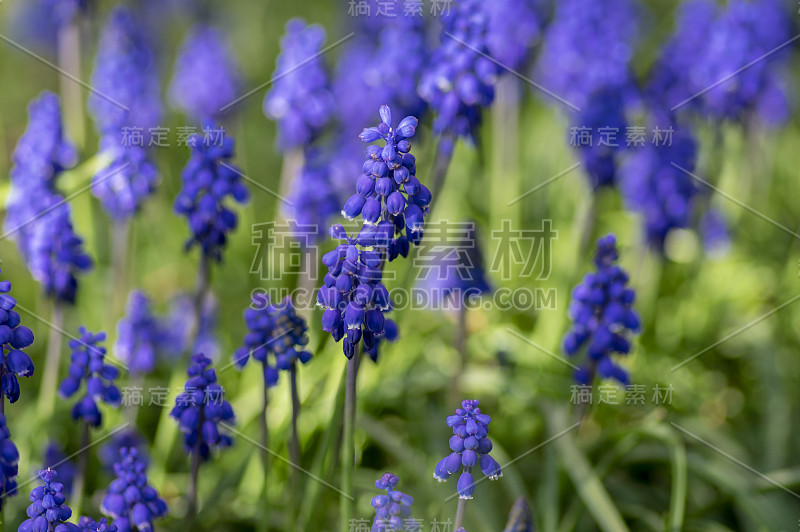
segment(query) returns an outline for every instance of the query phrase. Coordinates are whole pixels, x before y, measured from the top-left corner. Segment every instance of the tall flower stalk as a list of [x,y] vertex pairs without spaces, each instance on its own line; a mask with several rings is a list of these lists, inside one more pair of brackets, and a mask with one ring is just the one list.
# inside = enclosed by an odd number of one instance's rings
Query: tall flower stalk
[[184,436],[184,444],[191,457],[190,481],[187,498],[188,502],[186,521],[189,525],[193,525],[197,515],[198,475],[201,463],[209,459],[212,448],[223,448],[232,445],[232,440],[228,435],[220,433],[220,425],[232,424],[234,420],[233,410],[229,402],[224,399],[224,390],[217,382],[216,372],[211,366],[211,360],[202,354],[194,354],[187,372],[189,377],[182,392],[176,397],[176,403],[170,414],[177,421]]
[[439,138],[433,169],[432,187],[437,196],[441,196],[441,191],[458,138],[466,138],[475,143],[478,126],[482,123],[482,110],[492,104],[495,94],[494,87],[500,68],[490,59],[487,36],[489,18],[480,0],[465,0],[453,5],[451,12],[442,19],[442,33],[439,48],[434,51],[428,69],[421,78],[418,92],[436,114],[433,127]]
[[191,233],[185,244],[187,251],[196,245],[201,249],[201,253],[196,286],[194,340],[199,335],[205,301],[210,288],[211,262],[222,260],[222,252],[227,242],[228,235],[237,225],[237,216],[227,205],[227,197],[238,203],[245,203],[250,195],[243,182],[241,171],[230,162],[234,154],[234,139],[223,134],[221,138],[217,137],[194,135],[190,138],[191,156],[182,174],[182,188],[174,203],[174,211],[187,219]]
[[[352,493],[352,476],[355,459],[354,435],[356,406],[356,386],[359,361],[362,350],[375,360],[378,355],[378,346],[382,338],[393,339],[396,335],[396,326],[383,315],[391,308],[388,291],[381,281],[384,264],[400,256],[407,257],[411,245],[421,241],[424,218],[431,200],[430,191],[416,179],[416,161],[411,152],[411,138],[415,135],[418,119],[408,116],[393,128],[391,109],[385,105],[380,108],[381,123],[376,127],[367,128],[359,135],[362,141],[369,144],[382,139],[384,146],[371,145],[366,148],[367,157],[356,185],[356,193],[347,200],[341,214],[350,220],[361,217],[363,225],[357,234],[349,235],[340,223],[330,228],[331,237],[344,242],[323,257],[323,262],[328,268],[323,287],[318,292],[317,303],[325,309],[323,316],[323,330],[330,333],[337,342],[342,341],[343,352],[348,359],[346,377],[343,438],[341,464],[341,486],[343,495]],[[342,527],[346,529],[354,511],[350,496],[342,496],[340,500]]]
[[82,327],[80,327],[80,339],[70,339],[69,346],[72,351],[69,375],[59,386],[59,395],[64,398],[69,398],[76,394],[85,381],[86,393],[72,408],[72,418],[80,423],[81,435],[77,469],[72,491],[76,513],[80,513],[91,439],[90,428],[100,426],[102,422],[102,415],[96,403],[100,400],[112,406],[118,406],[121,401],[121,393],[113,381],[119,377],[118,369],[105,363],[106,348],[98,345],[106,340],[106,334],[102,332],[95,334]]
[[436,465],[433,475],[439,482],[446,482],[452,475],[461,472],[456,486],[459,498],[454,528],[458,529],[464,522],[467,501],[473,498],[475,487],[473,468],[478,467],[489,480],[496,480],[502,476],[501,467],[490,455],[493,445],[488,436],[488,426],[491,420],[490,416],[483,414],[478,406],[479,400],[464,400],[461,408],[457,409],[455,415],[447,417],[447,425],[454,431],[449,443],[452,453],[444,458]]
[[[111,237],[111,264],[113,274],[111,278],[112,308],[117,312],[123,304],[126,291],[127,251],[131,220],[154,191],[160,175],[151,159],[152,130],[157,126],[161,113],[157,67],[154,55],[149,46],[143,25],[131,11],[119,6],[110,15],[102,34],[92,80],[98,92],[90,94],[89,103],[100,137],[100,151],[109,158],[109,164],[92,179],[92,191],[100,200],[103,208],[112,219]],[[138,138],[129,133],[138,130],[144,133]]]
[[[234,353],[234,362],[241,370],[251,357],[261,363],[264,379],[264,397],[260,421],[262,430],[261,437],[265,492],[269,467],[267,412],[269,400],[269,388],[277,384],[279,370],[289,371],[290,375],[290,398],[292,407],[291,422],[291,435],[289,443],[290,458],[293,464],[299,467],[301,458],[297,427],[300,405],[297,384],[297,363],[306,364],[312,357],[311,353],[304,349],[308,342],[306,322],[297,315],[289,297],[277,304],[272,304],[264,298],[254,298],[252,305],[245,310],[244,317],[249,331],[245,338],[244,344]],[[274,354],[274,365],[270,363],[269,353]],[[297,483],[297,476],[293,473],[293,488]]]
[[56,183],[62,172],[75,163],[76,151],[63,134],[59,98],[51,93],[45,92],[29,105],[29,123],[14,152],[14,166],[10,173],[12,188],[7,204],[8,214],[5,222],[6,232],[15,238],[21,253],[34,277],[42,286],[45,293],[54,302],[50,326],[51,330],[38,410],[45,416],[52,413],[55,404],[65,306],[74,304],[78,286],[77,275],[92,268],[92,259],[84,252],[82,239],[76,234],[72,225],[70,206],[59,193]]

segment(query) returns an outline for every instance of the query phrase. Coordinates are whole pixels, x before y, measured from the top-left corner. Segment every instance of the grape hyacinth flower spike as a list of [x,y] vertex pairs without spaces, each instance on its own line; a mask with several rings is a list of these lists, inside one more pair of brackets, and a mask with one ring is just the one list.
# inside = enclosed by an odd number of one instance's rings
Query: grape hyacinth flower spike
[[39,472],[39,477],[45,485],[35,487],[31,492],[30,497],[31,503],[27,509],[28,518],[18,528],[18,532],[82,532],[78,526],[66,521],[72,516],[72,510],[67,506],[62,484],[54,481],[57,474],[55,470],[49,468]]
[[166,504],[159,496],[157,491],[149,485],[146,473],[147,462],[140,457],[137,449],[122,448],[120,452],[119,461],[114,464],[114,470],[117,478],[111,482],[107,493],[102,502],[102,512],[114,518],[114,524],[120,532],[129,532],[133,530],[152,530],[154,519],[167,515],[168,509]]
[[237,227],[237,216],[227,205],[225,199],[230,196],[236,203],[244,204],[250,195],[243,182],[241,172],[229,162],[234,155],[235,142],[231,136],[223,135],[221,139],[195,135],[190,138],[191,156],[182,173],[182,188],[175,201],[174,208],[176,213],[186,218],[192,235],[186,242],[186,250],[196,245],[200,246],[204,256],[219,261],[222,257],[222,250],[226,244],[228,233]]
[[197,495],[197,478],[200,463],[210,457],[211,448],[229,447],[233,441],[228,435],[220,434],[219,425],[234,423],[234,412],[229,402],[224,399],[224,390],[217,382],[216,372],[211,366],[212,361],[202,353],[194,354],[187,372],[189,377],[182,392],[176,397],[176,403],[170,414],[177,421],[184,436],[184,443],[192,458],[192,467],[190,485],[188,519],[193,519],[196,511]]
[[569,316],[574,324],[563,340],[564,351],[570,356],[574,356],[586,345],[586,360],[575,373],[574,378],[579,384],[591,385],[597,373],[603,378],[613,378],[626,386],[630,380],[627,371],[612,359],[613,354],[627,355],[632,347],[627,336],[640,330],[640,319],[633,307],[635,292],[628,285],[629,275],[617,264],[618,256],[615,236],[611,234],[598,240],[594,261],[596,272],[587,274],[572,292],[572,300],[569,307]]
[[385,490],[386,494],[376,495],[371,501],[371,505],[376,511],[376,515],[373,521],[371,532],[407,531],[411,532],[420,530],[419,522],[411,517],[411,507],[414,499],[410,496],[394,489],[400,479],[392,473],[386,473],[374,483],[377,489]]
[[105,363],[106,348],[97,345],[106,340],[106,334],[102,332],[94,334],[84,327],[80,327],[80,339],[73,339],[69,341],[69,346],[72,351],[69,372],[69,376],[63,380],[59,388],[59,394],[64,398],[69,398],[77,393],[83,381],[86,381],[86,393],[82,399],[75,404],[72,410],[72,417],[76,420],[80,419],[94,427],[100,427],[102,416],[97,404],[98,399],[112,406],[118,406],[121,401],[121,392],[112,382],[119,376],[119,370],[115,367]]
[[0,348],[2,352],[2,363],[0,371],[0,413],[4,412],[4,397],[8,397],[10,403],[14,403],[18,400],[20,395],[19,376],[30,377],[34,372],[34,365],[31,359],[23,350],[31,345],[34,340],[33,332],[27,327],[20,324],[21,317],[14,309],[17,303],[15,298],[10,295],[11,281],[0,281]]
[[457,409],[455,415],[449,416],[446,421],[448,426],[453,429],[453,435],[450,439],[449,444],[452,452],[435,466],[433,476],[440,482],[445,482],[454,474],[461,472],[457,484],[457,490],[459,497],[459,505],[454,527],[458,528],[463,522],[466,500],[473,499],[475,484],[472,472],[474,467],[479,467],[484,475],[491,480],[496,480],[502,476],[502,471],[500,466],[489,454],[493,446],[491,441],[488,437],[488,426],[491,420],[490,416],[483,414],[478,406],[479,400],[464,400],[461,408]]

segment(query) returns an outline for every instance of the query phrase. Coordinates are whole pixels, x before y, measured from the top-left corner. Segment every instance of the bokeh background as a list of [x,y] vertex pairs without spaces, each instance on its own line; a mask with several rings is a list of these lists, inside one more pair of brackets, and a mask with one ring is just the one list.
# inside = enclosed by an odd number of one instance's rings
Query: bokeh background
[[[707,247],[695,224],[671,232],[662,253],[648,246],[642,235],[642,215],[629,209],[615,186],[594,192],[580,167],[517,201],[517,197],[570,168],[581,157],[570,144],[571,113],[520,77],[505,75],[493,106],[485,111],[477,147],[460,140],[429,221],[474,219],[486,262],[496,255],[499,243],[490,234],[508,219],[515,228],[537,229],[547,219],[558,233],[550,248],[552,267],[548,278],[488,276],[493,288],[556,289],[555,304],[548,308],[471,309],[466,316],[468,364],[460,380],[461,396],[479,399],[492,420],[490,432],[500,464],[515,460],[498,482],[480,484],[467,510],[468,530],[502,531],[514,500],[525,496],[540,531],[615,529],[613,513],[621,516],[630,530],[795,530],[800,519],[797,416],[800,370],[797,341],[800,306],[793,303],[800,287],[798,255],[797,148],[800,138],[796,107],[798,54],[793,43],[782,57],[781,77],[792,112],[776,126],[698,118],[691,123],[700,145],[695,173],[723,192],[704,194],[704,202],[724,215],[727,230],[721,245]],[[373,481],[387,470],[400,475],[402,491],[415,497],[414,514],[426,529],[455,515],[454,482],[439,484],[432,477],[433,465],[448,452],[445,419],[457,406],[451,383],[460,369],[458,318],[453,312],[406,309],[394,313],[401,339],[383,346],[378,365],[364,360],[359,377],[355,477],[356,517],[372,521]],[[90,191],[71,198],[74,224],[96,266],[81,278],[77,304],[66,312],[65,330],[75,335],[80,325],[107,332],[112,347],[128,290],[140,289],[150,296],[158,313],[167,313],[175,296],[194,290],[198,252],[183,253],[188,226],[171,210],[189,148],[174,146],[153,151],[162,181],[132,223],[122,280],[112,271],[110,219]],[[591,242],[610,231],[618,236],[622,266],[629,271],[644,329],[623,365],[647,391],[645,405],[627,405],[619,387],[619,404],[595,404],[578,429],[541,445],[575,423],[571,369],[546,353],[561,355],[571,289],[591,267]],[[329,44],[359,29],[346,1],[267,2],[243,0],[223,3],[141,1],[132,5],[148,22],[166,104],[161,125],[174,129],[193,122],[166,101],[180,43],[192,26],[203,19],[225,33],[240,71],[242,94],[271,80],[285,23],[294,16],[324,26]],[[200,471],[200,528],[207,530],[312,530],[338,529],[339,494],[308,476],[300,475],[299,497],[290,487],[291,467],[275,457],[265,482],[258,447],[234,434],[235,446],[216,454]],[[31,15],[33,1],[5,0],[1,5],[0,200],[8,196],[12,152],[27,123],[26,104],[43,90],[60,91],[59,72],[9,43],[10,39],[46,60],[56,63],[55,31],[44,11]],[[344,355],[320,329],[320,311],[300,311],[308,317],[313,360],[299,370],[301,467],[335,486],[339,482],[337,443],[341,431]],[[278,199],[250,182],[251,201],[235,208],[240,221],[210,282],[219,304],[212,335],[219,367],[225,366],[247,331],[242,316],[253,291],[297,282],[290,277],[267,281],[250,269],[260,250],[252,243],[252,225],[283,219]],[[36,474],[52,441],[68,455],[79,449],[79,429],[70,416],[71,401],[59,401],[55,415],[42,419],[37,408],[42,373],[22,381],[22,399],[6,409],[10,430],[20,452],[20,481]],[[150,448],[150,480],[170,506],[170,515],[155,525],[161,530],[181,530],[190,464],[167,408],[144,406],[137,414],[136,426]],[[276,148],[276,124],[262,112],[264,86],[220,120],[237,143],[236,165],[251,179],[272,190],[289,190],[282,180],[283,154]],[[3,279],[9,279],[37,340],[27,352],[43,366],[52,306],[26,268],[12,238],[1,239]],[[630,64],[634,79],[644,83],[673,31],[678,3],[642,2]],[[258,440],[261,386],[258,370],[223,370],[219,378],[235,410],[237,431]],[[88,185],[98,164],[98,135],[86,114],[78,166],[59,181],[66,196]],[[290,416],[289,380],[283,375],[269,407],[270,449],[286,458]],[[115,2],[100,1],[83,14],[81,79],[90,79],[100,31]],[[111,478],[99,459],[100,443],[91,454],[83,512],[98,515],[102,494]],[[175,388],[183,383],[188,355],[160,361],[143,385]],[[425,115],[414,148],[422,183],[431,172],[437,142]],[[542,3],[542,26],[518,72],[533,80],[555,7]],[[352,137],[378,121],[377,107],[335,125],[336,134]],[[29,484],[6,503],[6,526],[12,529],[24,519]],[[121,411],[104,407],[104,425],[92,438],[99,439],[127,421]],[[321,56],[331,76],[358,36]],[[415,271],[411,260],[390,264],[398,287]],[[652,398],[654,386],[672,388],[671,402],[658,405]],[[438,44],[438,19],[427,16],[429,45]],[[73,137],[78,127],[66,102],[67,133]],[[796,24],[796,4],[785,1],[786,18]],[[671,369],[698,352],[703,354],[678,369]]]

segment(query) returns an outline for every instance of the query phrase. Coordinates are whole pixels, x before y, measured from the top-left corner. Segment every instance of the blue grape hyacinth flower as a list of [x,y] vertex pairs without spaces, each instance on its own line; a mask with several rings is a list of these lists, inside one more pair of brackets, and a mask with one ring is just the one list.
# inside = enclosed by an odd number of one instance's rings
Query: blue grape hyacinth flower
[[463,0],[453,5],[450,14],[442,19],[442,33],[439,48],[435,50],[426,70],[419,83],[418,92],[436,114],[433,127],[436,134],[474,139],[475,131],[481,122],[482,110],[493,103],[495,93],[494,86],[500,71],[499,66],[490,59],[487,39],[488,15],[480,0]]
[[15,403],[20,397],[20,388],[18,380],[19,376],[30,377],[34,372],[34,365],[31,359],[23,350],[34,343],[34,334],[29,328],[21,325],[21,317],[14,309],[17,303],[15,298],[10,295],[11,281],[0,281],[0,349],[2,353],[2,365],[0,369],[0,388],[4,396],[8,398],[10,403]]
[[191,234],[185,245],[187,250],[195,245],[199,246],[206,257],[219,261],[222,257],[222,251],[227,242],[227,234],[237,226],[237,216],[227,205],[226,199],[230,197],[236,202],[242,204],[248,200],[249,194],[243,182],[241,172],[229,162],[234,155],[234,139],[226,135],[218,142],[195,134],[190,140],[191,156],[182,173],[182,188],[174,203],[174,211],[187,219]]
[[17,481],[19,454],[17,449],[10,437],[10,433],[6,423],[6,419],[4,415],[0,414],[0,510],[8,497],[16,495],[17,491]]
[[442,253],[435,256],[420,269],[420,286],[427,293],[429,298],[426,302],[429,309],[436,310],[446,309],[450,310],[467,308],[479,296],[492,290],[486,275],[482,253],[476,233],[474,221],[456,224],[456,228],[443,226],[442,231],[458,231],[457,227],[463,227],[459,238],[455,239],[444,248]]
[[[311,353],[304,349],[308,342],[306,321],[297,315],[289,297],[286,298],[276,305],[270,303],[266,297],[254,299],[253,304],[245,310],[244,317],[249,331],[245,338],[244,343],[234,354],[234,363],[241,369],[246,365],[250,357],[263,364],[265,384],[269,387],[274,386],[278,380],[278,370],[289,370],[298,361],[303,364],[307,363],[312,357]],[[270,365],[268,355],[271,351],[276,359],[274,365]]]
[[334,111],[334,102],[329,86],[329,79],[321,57],[321,50],[325,40],[325,30],[319,25],[306,25],[305,21],[295,17],[287,22],[284,36],[281,39],[281,52],[277,60],[277,67],[273,77],[275,81],[271,89],[265,97],[263,109],[267,117],[278,122],[278,144],[282,150],[286,151],[307,146],[317,137],[328,123]]
[[318,150],[312,149],[305,152],[304,163],[303,167],[292,181],[289,202],[283,204],[286,219],[293,221],[307,229],[304,235],[306,238],[298,239],[301,246],[306,247],[313,245],[328,233],[326,229],[332,217],[339,213],[341,204],[337,191],[334,187],[332,166],[336,164],[329,154],[323,154]]
[[225,113],[227,106],[233,103],[239,95],[241,83],[239,67],[225,35],[221,30],[201,24],[192,29],[181,46],[175,68],[174,76],[169,89],[169,96],[173,104],[198,122],[218,118]]
[[[381,123],[377,126],[364,129],[359,136],[363,142],[370,144],[366,151],[367,157],[362,166],[362,174],[356,182],[356,193],[347,200],[341,214],[350,221],[361,215],[364,225],[359,235],[360,239],[373,242],[372,247],[386,247],[389,262],[401,255],[407,256],[410,243],[416,244],[421,240],[424,221],[432,198],[430,191],[416,178],[416,159],[411,153],[411,138],[415,135],[418,122],[417,118],[410,116],[403,118],[396,128],[392,126],[392,112],[386,104],[380,107]],[[380,140],[384,142],[383,147],[371,143]]]
[[479,400],[463,400],[461,408],[457,409],[455,415],[447,417],[447,424],[453,431],[453,435],[450,439],[451,454],[444,458],[436,465],[433,475],[439,482],[445,482],[454,474],[461,472],[457,484],[457,491],[460,499],[472,499],[474,492],[474,477],[471,470],[475,467],[479,467],[484,475],[491,480],[496,480],[502,476],[502,471],[500,466],[490,455],[493,445],[488,436],[488,426],[491,420],[490,416],[483,414],[478,406]]
[[613,354],[627,355],[632,347],[627,336],[640,330],[640,319],[633,307],[635,292],[628,285],[629,275],[617,264],[618,254],[615,235],[608,235],[598,240],[594,262],[596,271],[585,276],[572,292],[572,300],[569,307],[569,316],[574,324],[563,340],[563,347],[568,356],[575,356],[585,345],[586,349],[586,360],[575,373],[575,379],[579,384],[590,385],[596,374],[603,378],[613,378],[623,384],[629,384],[628,372],[613,360]]
[[92,333],[82,326],[79,331],[81,339],[71,339],[68,344],[72,352],[69,376],[62,381],[59,388],[60,397],[69,398],[76,394],[85,380],[86,386],[86,394],[73,406],[72,413],[73,419],[81,419],[94,427],[99,427],[102,421],[102,415],[98,407],[97,401],[102,401],[113,406],[118,406],[121,401],[121,392],[113,382],[119,375],[119,370],[115,367],[105,363],[106,348],[98,345],[106,339],[106,332]]
[[159,97],[158,65],[149,44],[144,24],[126,7],[117,7],[111,13],[102,31],[91,84],[97,89],[89,95],[89,106],[101,135],[110,137],[120,145],[124,127],[141,127],[145,145],[149,144],[147,136],[148,128],[157,126],[161,113],[161,103]]
[[39,477],[45,485],[35,487],[31,492],[30,497],[31,503],[27,509],[28,518],[18,528],[18,532],[82,532],[78,526],[66,521],[72,516],[72,510],[67,506],[62,484],[54,481],[57,474],[55,470],[49,468],[39,472]]
[[121,532],[153,530],[153,521],[168,514],[168,506],[159,496],[158,491],[149,485],[146,472],[147,468],[147,462],[139,457],[139,453],[136,448],[128,449],[123,447],[120,451],[119,460],[113,465],[116,477],[109,486],[108,491],[103,499],[101,509],[104,514],[113,517],[116,528]]
[[[324,279],[324,286],[318,291],[317,304],[325,309],[322,319],[322,329],[332,334],[335,341],[343,340],[343,352],[347,358],[352,358],[361,340],[368,352],[375,349],[377,338],[385,334],[388,320],[383,316],[391,307],[388,291],[381,281],[382,276],[381,267],[383,260],[379,251],[366,248],[375,245],[374,241],[366,243],[361,236],[355,237],[348,236],[342,224],[331,226],[330,237],[346,241],[323,257],[323,262],[329,270]],[[373,358],[377,357],[377,351]]]
[[116,354],[128,367],[132,374],[145,374],[153,371],[160,356],[173,351],[175,342],[172,330],[164,320],[154,314],[150,299],[141,291],[135,290],[130,293],[127,305],[126,315],[117,323],[117,339],[114,346]]
[[674,129],[670,145],[657,146],[651,143],[631,151],[626,161],[620,166],[620,187],[628,208],[640,213],[644,220],[644,231],[648,244],[658,252],[663,253],[665,241],[671,230],[690,227],[694,199],[699,192],[692,178],[684,171],[672,165],[677,165],[689,172],[694,172],[697,154],[697,143],[689,129],[685,127],[674,127],[671,122],[667,127]]
[[385,490],[386,493],[373,497],[370,504],[377,511],[371,528],[371,532],[412,531],[420,530],[419,522],[411,517],[412,513],[410,508],[413,503],[412,497],[395,489],[399,481],[398,477],[391,473],[386,473],[374,483],[377,489]]
[[74,164],[76,156],[75,148],[64,138],[59,100],[57,96],[46,91],[29,105],[29,123],[14,152],[14,165],[10,174],[12,188],[7,201],[8,212],[5,223],[6,233],[15,237],[21,253],[36,280],[41,283],[47,295],[61,302],[74,303],[77,289],[77,274],[89,270],[92,266],[92,260],[83,250],[83,242],[76,234],[72,224],[70,207],[60,195],[56,187],[56,180],[62,172]]
[[175,405],[170,414],[177,421],[184,436],[184,442],[187,450],[198,453],[201,460],[209,459],[211,447],[221,448],[230,446],[233,442],[229,435],[219,433],[219,424],[224,423],[230,424],[234,422],[234,414],[230,403],[224,399],[224,390],[217,382],[216,372],[211,366],[212,361],[203,354],[199,353],[193,356],[187,373],[189,377],[182,392],[177,396]]

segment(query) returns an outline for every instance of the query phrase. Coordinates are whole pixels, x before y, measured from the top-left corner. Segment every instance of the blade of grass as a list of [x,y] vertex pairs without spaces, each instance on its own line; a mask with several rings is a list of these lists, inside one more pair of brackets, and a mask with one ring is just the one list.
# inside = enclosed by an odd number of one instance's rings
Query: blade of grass
[[[628,529],[613,501],[582,451],[578,448],[571,434],[567,434],[553,441],[561,457],[561,462],[571,479],[579,495],[599,527],[606,532],[627,532]],[[566,430],[566,426],[563,421],[566,415],[564,409],[555,410],[549,409],[546,414],[552,435]]]

